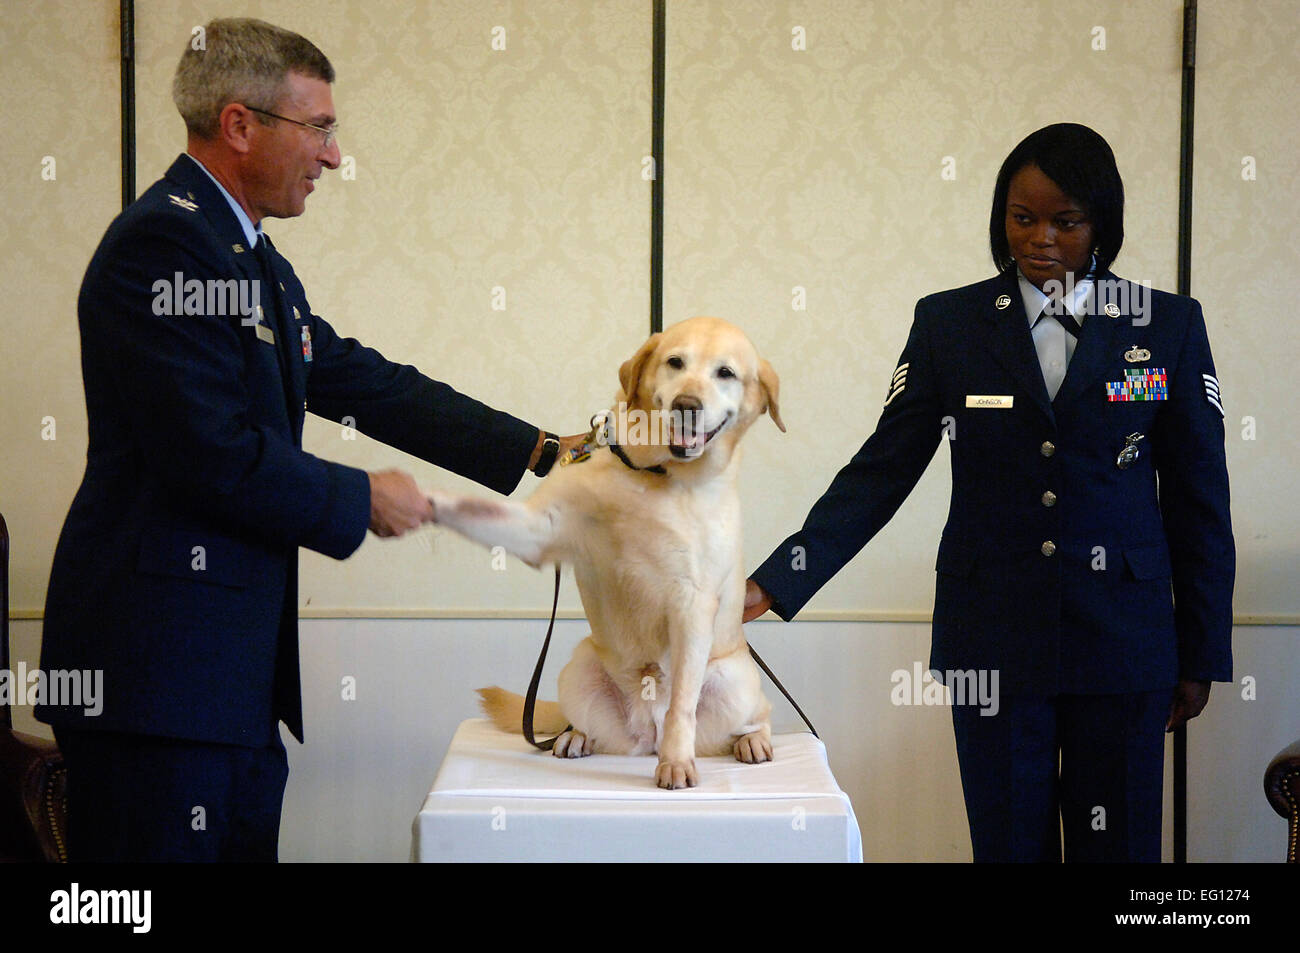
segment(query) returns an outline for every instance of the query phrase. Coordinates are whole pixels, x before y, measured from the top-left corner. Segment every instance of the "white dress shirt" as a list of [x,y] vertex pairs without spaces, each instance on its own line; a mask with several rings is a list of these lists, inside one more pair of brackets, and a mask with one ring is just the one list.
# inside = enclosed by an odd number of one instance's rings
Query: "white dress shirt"
[[1089,297],[1093,290],[1092,270],[1071,289],[1056,302],[1034,285],[1017,269],[1018,280],[1032,337],[1049,397],[1054,399],[1060,388],[1077,345],[1077,339],[1054,317],[1046,312],[1048,305],[1061,306],[1072,315],[1081,327],[1089,310]]
[[247,239],[247,246],[250,251],[255,248],[262,233],[260,222],[254,226],[248,214],[226,189],[197,158],[187,153],[187,157],[191,159],[215,184],[229,204],[239,221]]

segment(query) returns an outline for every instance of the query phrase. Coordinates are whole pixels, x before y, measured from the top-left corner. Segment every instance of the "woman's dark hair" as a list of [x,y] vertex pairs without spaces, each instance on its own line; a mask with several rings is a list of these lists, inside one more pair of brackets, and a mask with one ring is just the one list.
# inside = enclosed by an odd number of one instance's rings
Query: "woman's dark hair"
[[1123,187],[1112,150],[1101,135],[1086,126],[1073,123],[1057,123],[1033,132],[1015,147],[1001,166],[995,185],[989,231],[992,255],[999,272],[1006,272],[1015,267],[1006,235],[1007,195],[1011,178],[1027,165],[1035,165],[1068,196],[1082,205],[1093,225],[1097,270],[1107,270],[1118,254],[1123,242]]

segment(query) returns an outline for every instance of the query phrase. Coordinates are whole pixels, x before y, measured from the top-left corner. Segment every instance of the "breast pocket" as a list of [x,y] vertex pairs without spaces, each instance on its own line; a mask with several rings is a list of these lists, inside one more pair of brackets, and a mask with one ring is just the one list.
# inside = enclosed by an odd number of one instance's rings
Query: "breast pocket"
[[1118,366],[1106,374],[1104,394],[1106,403],[1118,411],[1150,416],[1168,402],[1168,374],[1166,368],[1150,366]]

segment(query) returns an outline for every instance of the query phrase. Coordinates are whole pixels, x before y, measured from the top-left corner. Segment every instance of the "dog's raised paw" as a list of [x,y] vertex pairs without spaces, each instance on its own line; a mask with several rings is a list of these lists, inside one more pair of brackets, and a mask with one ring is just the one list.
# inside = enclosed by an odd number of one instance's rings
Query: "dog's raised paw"
[[552,752],[554,756],[562,758],[578,758],[587,756],[593,753],[593,744],[590,736],[575,730],[571,729],[563,732],[556,739]]
[[659,787],[673,790],[697,786],[698,778],[694,759],[683,761],[665,761],[659,763],[656,773],[656,782]]
[[773,754],[770,740],[761,732],[751,732],[738,738],[733,745],[733,751],[737,760],[746,763],[755,764],[772,760]]

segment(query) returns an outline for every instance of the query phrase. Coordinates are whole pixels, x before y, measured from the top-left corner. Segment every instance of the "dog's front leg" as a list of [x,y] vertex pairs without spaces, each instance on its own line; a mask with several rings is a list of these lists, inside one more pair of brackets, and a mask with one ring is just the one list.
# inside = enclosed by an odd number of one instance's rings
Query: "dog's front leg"
[[672,671],[671,697],[664,721],[663,735],[659,748],[659,762],[656,773],[656,782],[659,787],[674,789],[697,786],[698,778],[695,763],[697,710],[712,643],[712,623],[718,608],[717,600],[707,598],[696,592],[690,592],[681,599],[681,610],[671,615],[669,636]]
[[529,504],[506,499],[489,499],[451,494],[436,490],[426,492],[434,507],[436,523],[450,527],[470,539],[489,547],[500,546],[533,567],[554,560],[555,520],[550,510],[535,511]]

